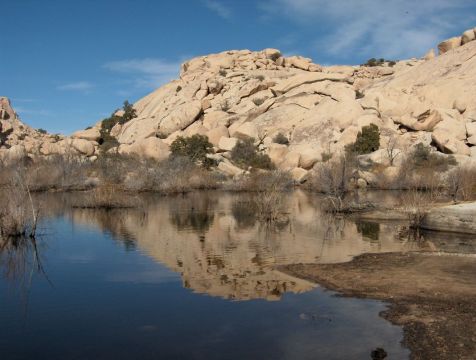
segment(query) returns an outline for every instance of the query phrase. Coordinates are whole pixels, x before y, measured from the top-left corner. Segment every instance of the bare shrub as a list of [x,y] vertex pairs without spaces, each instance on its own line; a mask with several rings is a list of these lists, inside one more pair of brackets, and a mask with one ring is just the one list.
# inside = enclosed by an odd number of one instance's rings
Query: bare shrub
[[436,194],[429,192],[424,192],[417,189],[411,189],[403,193],[401,197],[401,209],[404,211],[408,218],[410,228],[416,229],[420,229],[420,228],[425,217],[429,207],[434,204],[438,197]]
[[289,173],[280,171],[273,171],[268,175],[255,178],[255,185],[257,190],[259,191],[257,195],[254,199],[258,217],[267,222],[281,222],[286,220],[287,218],[285,210],[286,190],[291,189],[292,179]]
[[225,190],[236,191],[261,192],[270,188],[277,189],[282,192],[292,189],[294,181],[288,171],[274,170],[266,172],[260,170],[249,174],[231,182],[224,184],[223,187]]
[[454,169],[448,173],[446,181],[446,187],[449,194],[455,203],[460,199],[466,201],[472,199],[476,194],[476,169],[468,167],[463,167],[459,166]]
[[138,207],[140,203],[137,198],[123,192],[114,185],[102,185],[85,194],[79,198],[75,199],[72,204],[72,207],[79,208],[99,208],[103,209],[126,208]]
[[393,135],[391,135],[388,139],[385,147],[387,158],[391,167],[393,165],[396,158],[401,153],[396,149],[397,143],[397,138]]
[[356,165],[356,161],[354,157],[347,154],[342,154],[341,156],[325,163],[320,163],[316,169],[314,174],[308,182],[311,190],[317,191],[326,194],[325,203],[327,204],[326,208],[330,211],[341,212],[347,207],[344,201],[345,194],[352,189],[355,176],[354,175]]
[[1,194],[0,213],[0,234],[3,239],[14,237],[27,236],[34,238],[36,234],[37,225],[39,220],[39,206],[33,200],[27,180],[27,174],[20,167],[13,175],[10,182]]

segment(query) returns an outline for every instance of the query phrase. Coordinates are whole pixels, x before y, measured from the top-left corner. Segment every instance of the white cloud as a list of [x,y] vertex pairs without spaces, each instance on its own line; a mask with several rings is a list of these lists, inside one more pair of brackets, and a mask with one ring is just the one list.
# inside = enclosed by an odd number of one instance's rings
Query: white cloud
[[324,38],[316,39],[314,45],[322,53],[336,56],[354,54],[367,54],[372,53],[376,57],[401,58],[416,56],[420,56],[430,48],[435,46],[449,34],[459,34],[476,19],[468,10],[472,5],[466,0],[391,0],[387,1],[363,0],[274,0],[272,4],[268,2],[263,8],[266,13],[285,16],[302,25],[326,28]]
[[61,85],[57,87],[58,90],[71,91],[78,91],[86,93],[90,92],[95,86],[91,83],[87,81],[77,81],[79,82],[74,82]]
[[40,109],[33,109],[27,108],[20,106],[15,106],[15,110],[18,114],[23,115],[36,115],[47,116],[52,114],[49,111]]
[[105,64],[103,67],[111,71],[126,74],[130,76],[136,87],[145,88],[155,88],[177,77],[180,69],[180,62],[171,62],[160,59],[148,58],[143,59],[133,59],[114,61]]
[[214,12],[219,16],[227,20],[231,18],[232,14],[230,8],[226,6],[221,2],[217,0],[205,0],[204,2],[207,8]]

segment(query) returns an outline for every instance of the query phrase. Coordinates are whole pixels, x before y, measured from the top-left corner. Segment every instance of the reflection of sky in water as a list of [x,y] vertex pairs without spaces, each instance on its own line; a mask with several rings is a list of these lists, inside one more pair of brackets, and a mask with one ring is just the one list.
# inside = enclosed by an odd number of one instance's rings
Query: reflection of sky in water
[[[370,359],[370,351],[377,347],[384,347],[393,359],[404,358],[409,354],[398,344],[402,337],[401,329],[390,324],[377,315],[386,307],[377,301],[340,298],[309,283],[272,270],[274,266],[324,256],[340,256],[331,249],[336,246],[347,258],[360,248],[383,249],[398,243],[379,227],[348,224],[330,232],[322,228],[323,221],[315,218],[319,213],[303,199],[291,199],[289,223],[283,229],[264,229],[247,214],[245,221],[237,221],[232,207],[234,198],[226,197],[207,199],[186,197],[178,201],[174,198],[160,200],[143,211],[133,210],[118,212],[75,211],[50,222],[51,236],[41,255],[52,286],[40,275],[35,275],[27,297],[11,282],[0,280],[0,353],[7,359],[65,359],[69,358],[140,359],[317,359]],[[356,237],[353,244],[341,235]],[[362,236],[363,231],[369,234],[369,240]],[[383,233],[387,237],[377,244]],[[192,203],[194,214],[189,213]],[[228,301],[243,299],[250,301]]]

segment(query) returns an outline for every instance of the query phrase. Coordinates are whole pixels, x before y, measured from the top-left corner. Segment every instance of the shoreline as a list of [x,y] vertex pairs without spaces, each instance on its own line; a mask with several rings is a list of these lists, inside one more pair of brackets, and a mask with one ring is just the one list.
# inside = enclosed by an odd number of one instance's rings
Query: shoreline
[[280,271],[318,284],[343,296],[374,299],[389,303],[389,309],[379,314],[392,323],[403,327],[404,337],[402,344],[411,350],[411,359],[472,359],[476,351],[476,258],[468,256],[436,255],[429,253],[384,253],[382,254],[363,254],[346,263],[321,265],[317,264],[301,264],[278,267]]

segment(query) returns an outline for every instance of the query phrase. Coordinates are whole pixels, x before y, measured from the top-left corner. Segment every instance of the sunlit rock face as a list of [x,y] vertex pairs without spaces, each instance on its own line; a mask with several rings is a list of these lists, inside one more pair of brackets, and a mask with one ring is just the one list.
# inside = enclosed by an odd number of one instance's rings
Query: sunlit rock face
[[[314,164],[319,163],[321,152],[339,153],[348,144],[355,141],[358,132],[362,127],[373,123],[379,127],[381,138],[380,145],[383,150],[390,138],[395,139],[397,149],[406,151],[426,137],[441,152],[472,157],[471,148],[474,144],[474,137],[463,129],[472,122],[476,109],[472,96],[476,91],[476,43],[473,29],[465,32],[464,41],[459,37],[442,51],[442,55],[391,62],[375,62],[370,66],[322,66],[312,63],[311,59],[299,57],[285,57],[277,49],[267,49],[260,51],[232,50],[191,59],[182,65],[179,78],[159,88],[134,104],[139,116],[123,126],[117,136],[121,149],[150,137],[158,136],[169,144],[179,135],[187,136],[199,134],[215,138],[218,126],[221,130],[223,144],[228,138],[230,143],[245,136],[263,140],[264,150],[273,156],[272,140],[279,132],[288,138],[289,144],[281,157],[272,157],[279,168],[311,170]],[[292,166],[283,160],[288,152],[298,159]],[[220,147],[218,138],[213,141],[218,151],[225,152],[230,149]]]
[[357,223],[327,216],[319,210],[319,199],[302,192],[296,192],[287,196],[288,217],[279,223],[271,226],[258,222],[252,196],[217,193],[200,193],[168,198],[159,198],[147,205],[143,211],[134,210],[105,212],[86,210],[73,210],[72,215],[74,222],[96,226],[111,233],[127,246],[135,246],[172,270],[181,274],[184,286],[196,292],[230,299],[243,300],[260,298],[270,300],[277,300],[286,292],[303,292],[312,289],[316,285],[284,274],[275,268],[281,265],[300,263],[331,263],[349,261],[353,256],[366,252],[384,252],[418,249],[417,245],[401,237],[401,226],[363,222]]

